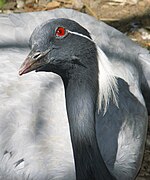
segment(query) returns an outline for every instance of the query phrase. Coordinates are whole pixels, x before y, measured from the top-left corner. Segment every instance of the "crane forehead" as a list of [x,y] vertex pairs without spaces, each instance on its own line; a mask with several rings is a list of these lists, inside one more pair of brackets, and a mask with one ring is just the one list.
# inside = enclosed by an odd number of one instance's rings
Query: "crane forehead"
[[58,27],[64,27],[68,34],[69,34],[83,38],[94,43],[94,42],[91,38],[90,33],[86,30],[81,25],[74,21],[66,19],[52,19],[44,23],[39,26],[34,30],[30,39],[31,40],[30,43],[32,47],[34,43],[35,44],[39,44],[44,46],[45,45],[49,44],[49,40],[52,40],[53,43],[53,38],[55,38],[55,31],[56,31]]

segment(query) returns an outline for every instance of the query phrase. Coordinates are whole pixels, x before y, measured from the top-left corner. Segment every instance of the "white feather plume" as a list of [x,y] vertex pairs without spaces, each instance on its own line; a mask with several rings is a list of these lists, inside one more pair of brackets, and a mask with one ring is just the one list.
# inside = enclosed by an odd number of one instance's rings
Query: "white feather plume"
[[113,101],[115,105],[118,106],[117,93],[118,95],[118,88],[117,81],[113,73],[113,71],[111,63],[108,59],[104,52],[98,47],[100,46],[96,46],[97,48],[98,58],[97,56],[98,62],[99,73],[98,77],[99,81],[99,86],[98,103],[98,110],[100,110],[103,106],[104,110],[104,114],[106,113],[108,104],[109,104],[111,98]]

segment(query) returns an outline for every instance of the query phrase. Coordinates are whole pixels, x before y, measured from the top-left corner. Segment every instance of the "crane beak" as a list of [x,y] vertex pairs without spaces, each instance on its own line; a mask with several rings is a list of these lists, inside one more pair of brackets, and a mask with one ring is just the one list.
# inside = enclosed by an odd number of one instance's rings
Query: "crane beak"
[[22,75],[31,71],[35,70],[37,66],[36,65],[36,61],[33,59],[29,57],[27,57],[21,66],[19,71],[19,75]]
[[43,60],[43,56],[44,58],[46,54],[47,55],[50,50],[49,48],[48,50],[47,50],[43,52],[33,52],[31,51],[28,56],[25,60],[21,66],[19,71],[19,75],[22,75],[32,71],[36,70],[46,64],[47,63]]

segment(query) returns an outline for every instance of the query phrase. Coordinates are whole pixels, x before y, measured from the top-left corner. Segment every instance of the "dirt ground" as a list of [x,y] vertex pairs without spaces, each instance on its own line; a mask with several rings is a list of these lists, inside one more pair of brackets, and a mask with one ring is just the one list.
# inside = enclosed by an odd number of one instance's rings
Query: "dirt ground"
[[[134,41],[138,42],[142,46],[150,50],[150,0],[52,0],[54,1],[48,0],[0,0],[0,13],[22,12],[26,12],[44,10],[48,10],[61,7],[72,8],[82,12],[84,12],[96,17],[98,19],[103,21],[112,26],[113,26],[128,36]],[[136,180],[150,180],[150,116],[149,119],[149,125],[146,144],[144,157],[142,166],[139,174]]]

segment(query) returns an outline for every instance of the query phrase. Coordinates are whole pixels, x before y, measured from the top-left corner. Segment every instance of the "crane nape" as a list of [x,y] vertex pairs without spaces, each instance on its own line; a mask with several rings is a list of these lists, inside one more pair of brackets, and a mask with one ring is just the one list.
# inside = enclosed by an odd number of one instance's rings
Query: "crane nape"
[[[137,45],[118,31],[102,22],[97,21],[93,18],[87,15],[72,10],[62,9],[59,9],[47,12],[5,15],[1,16],[0,27],[4,27],[0,34],[1,83],[0,98],[1,98],[0,125],[1,130],[0,137],[0,179],[45,179],[77,180],[84,179],[116,179],[129,180],[135,178],[139,170],[141,164],[144,148],[147,126],[147,109],[149,110],[149,100],[142,97],[149,97],[149,51]],[[19,77],[17,71],[22,61],[29,54],[20,71],[20,75],[34,70],[39,71],[49,71],[37,73],[33,72],[25,76]],[[54,18],[60,18],[62,19],[51,20]],[[32,51],[29,53],[29,45]],[[51,21],[44,22],[49,19]],[[57,73],[57,75],[49,72]],[[34,30],[37,25],[39,26]],[[145,101],[147,106],[146,110]]]

